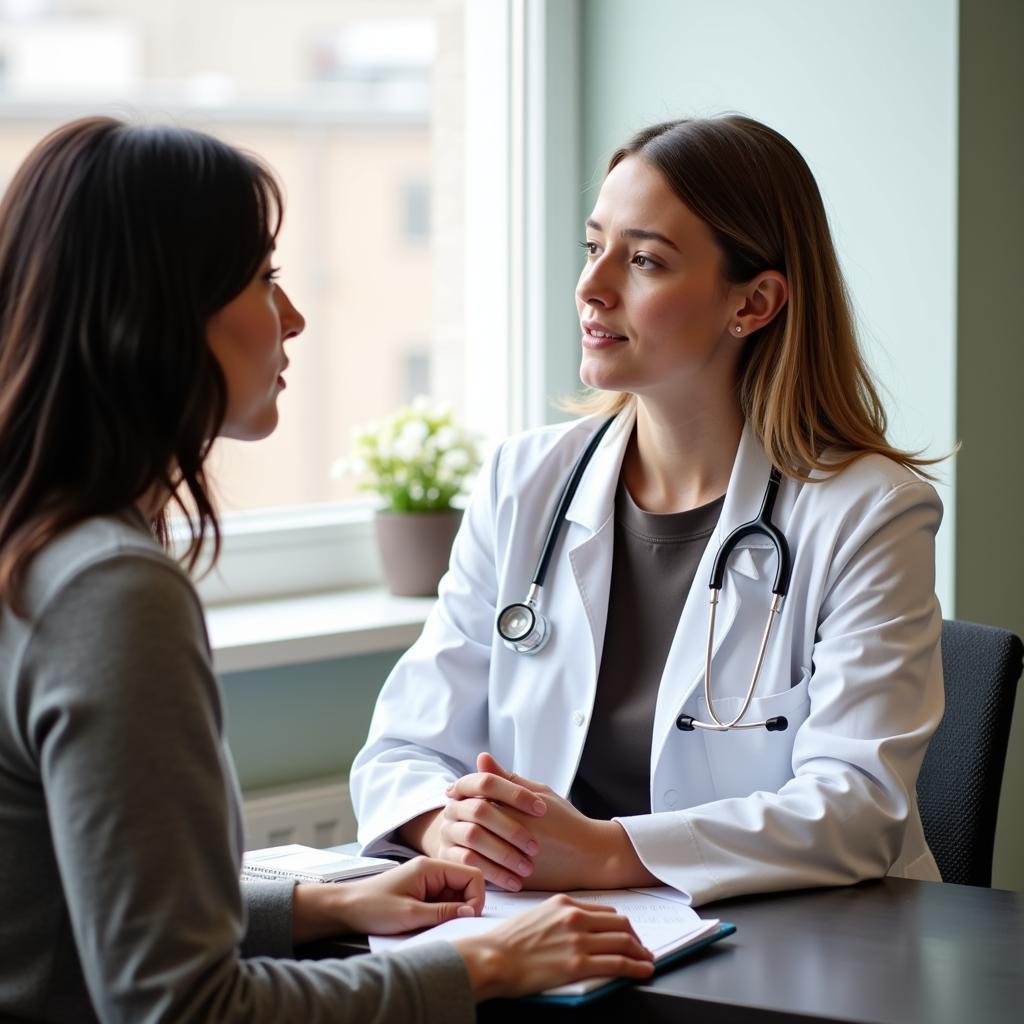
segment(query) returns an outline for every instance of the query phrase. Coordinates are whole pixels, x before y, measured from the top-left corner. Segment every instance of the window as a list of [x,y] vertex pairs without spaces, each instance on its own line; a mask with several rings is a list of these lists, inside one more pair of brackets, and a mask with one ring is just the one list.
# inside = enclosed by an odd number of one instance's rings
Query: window
[[404,402],[410,403],[418,396],[431,394],[431,362],[429,349],[425,346],[410,347],[405,353],[403,369],[404,375],[402,392]]
[[[432,273],[434,259],[445,254],[430,239],[432,180],[457,191],[461,172],[459,148],[433,146],[438,135],[458,137],[462,103],[449,100],[461,77],[462,5],[445,0],[292,0],[286,5],[255,0],[176,0],[175,4],[131,3],[121,0],[7,0],[0,7],[0,176],[6,182],[29,148],[49,129],[73,117],[97,111],[173,121],[206,130],[260,155],[276,170],[285,187],[288,207],[278,252],[283,284],[309,321],[305,334],[290,345],[289,389],[281,396],[281,423],[274,436],[256,446],[219,441],[211,465],[225,512],[336,501],[354,497],[354,483],[331,478],[330,467],[346,448],[352,425],[394,408],[407,397],[409,338],[421,339],[417,359],[429,361],[436,309],[447,308],[446,361],[461,342],[451,314],[461,308],[461,295],[434,294],[446,284]],[[456,366],[437,386],[457,409],[461,407],[461,377]],[[436,80],[445,79],[449,102],[435,105]],[[437,171],[438,154],[453,164]]]
[[[574,226],[551,241],[573,272],[575,227],[574,109],[546,135],[561,140],[557,172],[567,185],[546,216],[538,202],[516,205],[523,190],[524,41],[536,51],[536,29],[553,20],[564,22],[543,52],[543,80],[565,77],[554,93],[570,103],[574,79],[572,5],[544,5],[531,0],[289,0],[178,0],[173,4],[110,0],[0,0],[0,188],[46,131],[74,117],[99,112],[172,121],[206,130],[263,156],[284,183],[288,205],[278,253],[283,283],[308,320],[307,332],[290,344],[289,388],[281,397],[281,425],[272,437],[256,445],[218,441],[210,465],[227,516],[221,574],[200,585],[206,600],[216,601],[366,582],[376,571],[368,527],[369,510],[350,480],[332,479],[331,466],[346,451],[352,425],[383,414],[423,390],[453,406],[467,425],[490,439],[544,419],[544,290],[523,301],[524,261],[564,309],[567,295],[543,254],[523,260],[524,223],[533,215],[538,239],[567,210]],[[544,139],[544,122],[535,116],[526,129]],[[533,28],[526,39],[526,14],[533,11]],[[532,147],[535,166],[545,148]],[[525,330],[531,341],[512,344]]]
[[407,242],[414,244],[428,242],[430,235],[430,200],[429,185],[425,179],[406,181],[403,187],[402,201],[403,213],[403,234]]

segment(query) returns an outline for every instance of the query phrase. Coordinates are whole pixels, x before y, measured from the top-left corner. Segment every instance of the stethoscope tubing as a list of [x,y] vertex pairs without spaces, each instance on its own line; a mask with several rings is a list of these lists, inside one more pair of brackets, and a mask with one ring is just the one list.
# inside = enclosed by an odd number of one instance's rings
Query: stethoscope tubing
[[[676,723],[681,731],[702,730],[720,732],[742,729],[764,728],[771,732],[787,729],[788,721],[781,716],[757,722],[741,722],[750,707],[763,664],[769,639],[789,588],[792,568],[790,552],[785,536],[771,521],[781,481],[781,472],[773,465],[758,514],[753,520],[736,527],[727,537],[716,554],[709,583],[710,597],[704,672],[704,696],[712,722],[701,722],[688,715],[680,715]],[[723,584],[728,559],[739,543],[752,535],[762,535],[768,538],[776,554],[777,566],[772,590],[773,596],[750,682],[738,713],[730,720],[724,721],[715,710],[712,692],[712,659],[717,603]],[[545,645],[550,636],[549,624],[539,609],[540,594],[569,507],[592,456],[616,417],[612,415],[603,422],[577,458],[556,504],[525,601],[507,606],[497,617],[497,630],[506,645],[521,654],[535,654]],[[511,622],[523,622],[521,634],[511,635],[502,624]]]
[[542,588],[561,528],[565,520],[570,505],[587,466],[595,450],[616,417],[612,416],[606,419],[590,440],[575,462],[569,477],[563,489],[551,519],[550,525],[531,582],[531,588]]

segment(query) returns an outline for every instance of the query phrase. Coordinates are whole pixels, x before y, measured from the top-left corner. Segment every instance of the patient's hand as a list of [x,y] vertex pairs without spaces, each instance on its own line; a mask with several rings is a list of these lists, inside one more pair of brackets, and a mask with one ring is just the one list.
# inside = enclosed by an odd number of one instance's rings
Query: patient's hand
[[333,884],[295,886],[293,900],[293,941],[297,944],[347,932],[367,934],[393,934],[436,925],[459,916],[477,916],[482,912],[484,900],[484,880],[480,871],[455,863],[418,857],[404,864],[368,878]]

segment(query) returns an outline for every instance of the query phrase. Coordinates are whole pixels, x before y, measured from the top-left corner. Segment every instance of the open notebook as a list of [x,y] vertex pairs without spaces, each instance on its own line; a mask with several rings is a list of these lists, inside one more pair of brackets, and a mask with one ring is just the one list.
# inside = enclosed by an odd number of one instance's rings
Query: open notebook
[[[733,932],[735,928],[716,919],[702,919],[689,905],[686,897],[668,886],[640,890],[594,890],[571,892],[571,896],[579,900],[610,905],[630,920],[641,942],[655,954],[656,969]],[[483,916],[476,918],[458,918],[418,933],[386,937],[370,936],[371,951],[381,952],[430,941],[450,941],[482,934],[506,918],[543,902],[552,894],[526,891],[515,893],[487,890]],[[543,1001],[570,1003],[588,1001],[622,984],[621,980],[606,978],[589,979],[548,990],[539,997]]]

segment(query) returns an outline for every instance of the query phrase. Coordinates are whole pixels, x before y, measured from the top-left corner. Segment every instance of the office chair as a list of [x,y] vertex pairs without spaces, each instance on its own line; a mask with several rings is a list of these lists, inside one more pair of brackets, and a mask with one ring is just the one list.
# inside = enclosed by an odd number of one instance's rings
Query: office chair
[[917,793],[924,832],[944,882],[989,887],[999,798],[1017,685],[1021,672],[1024,647],[1019,637],[1003,629],[947,619],[942,625],[942,650],[946,704],[944,717],[931,741],[919,775]]

